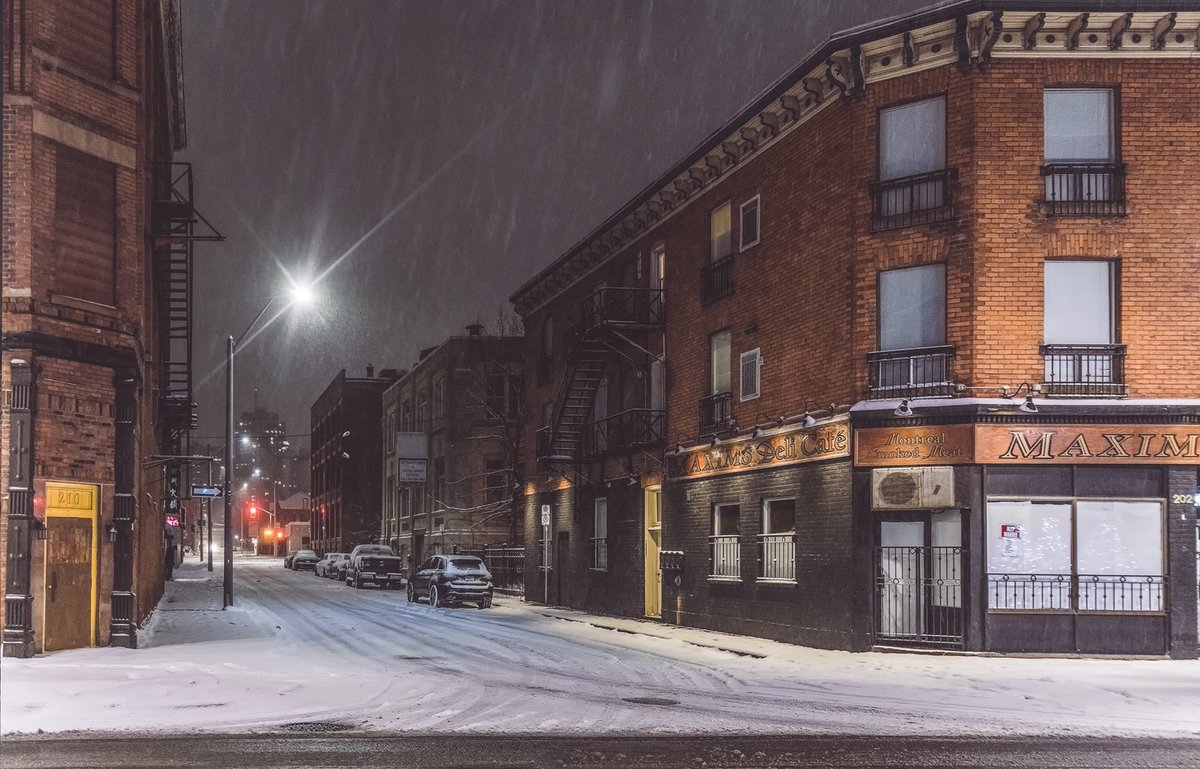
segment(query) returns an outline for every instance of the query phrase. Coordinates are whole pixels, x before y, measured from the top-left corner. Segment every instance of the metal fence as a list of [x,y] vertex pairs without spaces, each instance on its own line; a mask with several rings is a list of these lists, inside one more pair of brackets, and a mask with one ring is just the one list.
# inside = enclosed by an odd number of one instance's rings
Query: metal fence
[[476,556],[482,559],[493,577],[493,583],[495,591],[518,595],[524,595],[525,547],[490,547],[486,546],[478,549],[463,549],[462,553]]
[[794,581],[796,577],[795,533],[785,533],[783,534],[768,534],[758,535],[759,543],[761,564],[760,579]]
[[699,403],[699,423],[701,436],[710,435],[728,429],[732,422],[732,392],[722,392],[702,398]]
[[1123,396],[1126,392],[1124,373],[1125,345],[1042,345],[1041,352],[1044,357],[1045,391],[1047,395],[1072,396]]
[[946,645],[959,646],[963,641],[963,548],[955,547],[888,546],[877,548],[877,616],[876,635],[879,640],[911,644]]
[[1160,612],[1165,610],[1165,578],[1158,575],[1106,575],[996,574],[988,574],[989,609],[998,610],[1037,611],[1120,612]]
[[1125,166],[1118,163],[1053,163],[1042,166],[1041,173],[1045,181],[1045,198],[1043,202],[1047,214],[1051,216],[1104,216],[1123,215],[1125,211]]
[[739,539],[737,535],[726,535],[722,536],[710,536],[710,577],[736,579],[740,578],[740,550]]
[[869,186],[873,202],[872,230],[877,231],[949,219],[952,215],[951,181],[956,175],[956,169],[944,169],[900,178],[874,182]]
[[949,396],[954,394],[955,386],[952,381],[951,365],[956,349],[950,345],[937,346],[904,350],[877,351],[868,353],[869,397],[876,399],[901,398],[928,396]]
[[733,261],[733,255],[728,255],[708,265],[701,270],[701,291],[700,302],[702,306],[707,305],[717,300],[733,293],[732,267]]

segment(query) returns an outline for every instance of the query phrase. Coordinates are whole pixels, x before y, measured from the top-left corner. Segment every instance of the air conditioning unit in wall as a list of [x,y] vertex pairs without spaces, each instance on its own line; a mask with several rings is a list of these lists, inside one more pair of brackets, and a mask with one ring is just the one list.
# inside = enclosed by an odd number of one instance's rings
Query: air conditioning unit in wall
[[955,507],[953,467],[905,467],[901,468],[877,468],[872,470],[872,508],[890,510],[945,508]]

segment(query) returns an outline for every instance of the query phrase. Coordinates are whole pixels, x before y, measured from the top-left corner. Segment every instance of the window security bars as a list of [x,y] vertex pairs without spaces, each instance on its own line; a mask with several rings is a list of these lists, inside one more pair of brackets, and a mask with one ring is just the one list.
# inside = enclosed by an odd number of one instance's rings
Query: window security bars
[[870,189],[873,205],[871,225],[872,231],[879,231],[926,223],[948,220],[953,216],[951,187],[950,182],[956,178],[956,169],[950,168],[882,181],[871,182]]
[[710,577],[725,579],[740,579],[740,543],[737,535],[727,535],[725,536],[710,536]]
[[591,540],[593,552],[593,570],[604,571],[608,571],[608,542],[606,537],[604,538],[594,538]]
[[1048,216],[1118,216],[1126,214],[1125,197],[1125,165],[1120,163],[1098,162],[1094,163],[1049,163],[1040,168],[1045,181],[1045,198],[1042,202]]
[[1079,612],[1163,612],[1166,605],[1166,585],[1164,577],[1156,575],[1096,575],[988,574],[989,608],[993,610]]
[[585,300],[581,325],[583,332],[602,327],[657,328],[663,324],[662,288],[604,287],[596,290]]
[[664,410],[638,408],[627,410],[586,426],[584,437],[584,456],[594,457],[648,447],[661,442],[664,436]]
[[734,287],[732,277],[733,255],[728,255],[708,265],[701,270],[701,289],[700,302],[702,306],[707,305],[733,293]]
[[1044,357],[1045,382],[1044,391],[1046,395],[1091,397],[1100,396],[1111,396],[1122,397],[1126,395],[1124,372],[1125,345],[1042,345],[1041,352]]
[[711,435],[726,430],[732,425],[732,392],[722,392],[701,399],[699,405],[700,436]]
[[796,536],[793,532],[783,534],[763,534],[758,536],[761,562],[760,580],[795,581],[796,577],[795,549]]
[[955,350],[953,346],[943,345],[906,350],[880,351],[868,353],[869,385],[868,397],[874,399],[903,398],[930,396],[952,396],[955,392],[955,386],[951,379],[951,365]]
[[963,642],[963,548],[955,547],[888,546],[877,548],[876,588],[877,614],[876,636],[878,640],[922,645],[961,646]]

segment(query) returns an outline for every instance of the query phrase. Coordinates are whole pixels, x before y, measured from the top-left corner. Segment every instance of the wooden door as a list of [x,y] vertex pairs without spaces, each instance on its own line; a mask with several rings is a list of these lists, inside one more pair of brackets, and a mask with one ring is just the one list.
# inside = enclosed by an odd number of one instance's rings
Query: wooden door
[[91,644],[92,625],[93,520],[88,518],[50,517],[47,522],[47,550],[45,594],[46,604],[44,650],[49,651],[87,646]]

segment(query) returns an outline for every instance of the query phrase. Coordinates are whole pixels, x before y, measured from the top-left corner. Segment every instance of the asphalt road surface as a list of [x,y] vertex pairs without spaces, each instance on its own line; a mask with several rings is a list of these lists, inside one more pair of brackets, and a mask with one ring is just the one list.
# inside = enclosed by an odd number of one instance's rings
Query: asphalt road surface
[[741,769],[797,767],[833,769],[880,769],[960,767],[976,768],[1167,769],[1200,767],[1200,741],[1176,740],[1040,739],[934,739],[878,737],[608,737],[604,738],[433,736],[385,736],[358,734],[299,736],[241,736],[88,738],[4,740],[0,767],[16,769],[64,769],[68,767],[208,767],[212,769],[362,767],[445,769],[496,767],[662,769]]

